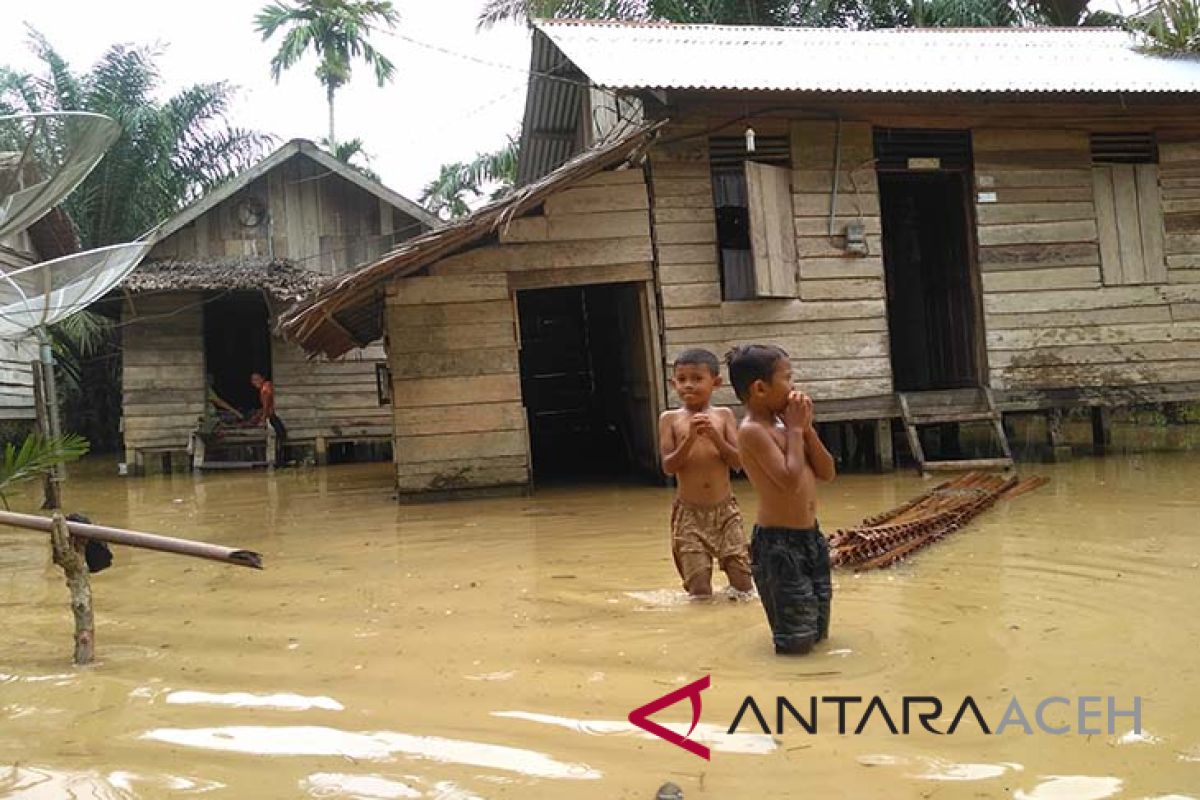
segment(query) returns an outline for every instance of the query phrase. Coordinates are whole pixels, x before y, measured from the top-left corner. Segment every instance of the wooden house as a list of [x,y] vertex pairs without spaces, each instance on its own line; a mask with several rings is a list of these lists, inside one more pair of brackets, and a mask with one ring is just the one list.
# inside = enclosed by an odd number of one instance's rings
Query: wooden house
[[[681,349],[761,341],[779,344],[790,353],[797,383],[817,400],[818,419],[873,430],[875,457],[888,463],[894,434],[903,433],[924,468],[974,466],[974,462],[933,463],[922,452],[922,425],[985,422],[1000,434],[993,466],[1011,465],[1000,414],[1093,405],[1100,434],[1108,405],[1200,398],[1200,120],[1200,61],[1145,56],[1123,32],[1080,29],[867,31],[547,22],[536,24],[520,166],[525,188],[459,224],[425,235],[338,282],[281,322],[286,334],[308,350],[333,356],[387,334],[398,486],[402,493],[517,486],[599,463],[656,470],[655,416],[673,402],[665,369]],[[716,400],[737,402],[725,387]]]
[[325,282],[383,254],[399,242],[433,228],[439,220],[419,206],[337,160],[308,141],[294,140],[162,224],[159,243],[122,286],[123,432],[126,461],[135,473],[145,468],[148,456],[180,459],[205,409],[207,375],[219,395],[241,409],[257,407],[257,395],[248,380],[254,371],[274,380],[278,413],[288,427],[288,444],[310,446],[320,462],[335,444],[391,439],[390,409],[381,404],[376,375],[385,355],[379,344],[368,341],[335,359],[308,359],[302,351],[272,333],[277,314]]
[[[80,248],[79,237],[71,220],[61,208],[55,208],[32,225],[0,242],[0,269],[6,273],[76,253]],[[20,340],[0,340],[0,422],[30,423],[37,417],[34,398],[32,362],[39,357],[36,338],[30,337]]]

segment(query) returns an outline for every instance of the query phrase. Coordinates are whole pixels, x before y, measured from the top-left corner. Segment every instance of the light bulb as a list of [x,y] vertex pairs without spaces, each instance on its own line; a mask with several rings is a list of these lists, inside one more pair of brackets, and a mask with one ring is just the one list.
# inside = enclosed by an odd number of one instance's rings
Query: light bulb
[[753,153],[756,151],[755,132],[752,127],[747,127],[745,132],[746,150],[749,153]]

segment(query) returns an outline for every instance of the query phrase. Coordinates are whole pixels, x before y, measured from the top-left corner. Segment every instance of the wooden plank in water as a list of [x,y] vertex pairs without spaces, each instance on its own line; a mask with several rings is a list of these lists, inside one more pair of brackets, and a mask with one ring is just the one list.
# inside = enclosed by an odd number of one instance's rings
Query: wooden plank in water
[[925,462],[924,468],[929,471],[951,471],[996,468],[1012,469],[1013,465],[1010,460],[1003,458],[994,458],[990,459],[975,459],[948,461]]

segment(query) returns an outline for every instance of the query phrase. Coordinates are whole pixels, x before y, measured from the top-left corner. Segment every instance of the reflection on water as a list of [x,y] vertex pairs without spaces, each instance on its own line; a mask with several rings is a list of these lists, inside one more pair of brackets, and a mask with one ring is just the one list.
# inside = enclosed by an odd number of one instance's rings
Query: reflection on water
[[[739,732],[728,736],[726,727],[699,722],[693,730],[690,724],[676,723],[666,723],[663,727],[709,747],[715,751],[734,753],[766,755],[778,749],[775,741],[770,735]],[[543,714],[515,711],[493,712],[496,717],[521,720],[557,726],[588,735],[606,735],[617,734],[634,735],[647,739],[655,739],[653,735],[647,733],[628,722],[620,721],[587,721]]]
[[[0,530],[0,797],[104,800],[198,794],[215,797],[508,798],[642,798],[669,779],[694,798],[788,797],[799,791],[820,798],[1194,798],[1200,782],[1200,662],[1200,627],[1192,623],[1200,600],[1200,454],[1163,452],[1025,468],[1052,478],[1048,487],[990,511],[963,530],[888,572],[836,575],[833,629],[826,649],[802,659],[775,658],[758,602],[688,602],[679,588],[668,546],[669,490],[606,486],[541,491],[535,497],[401,507],[390,498],[388,465],[121,480],[106,465],[84,464],[70,473],[68,505],[100,522],[250,548],[264,553],[268,569],[262,573],[117,547],[114,567],[95,577],[98,664],[71,670],[70,612],[61,576],[50,564],[45,536]],[[1016,695],[1027,709],[1049,695],[1143,696],[1143,736],[1131,736],[1127,718],[1111,736],[1008,735],[893,736],[881,725],[857,735],[808,734],[793,723],[781,734],[743,723],[736,737],[722,735],[746,695],[756,696],[774,727],[774,697],[787,696],[799,707],[813,696],[898,697],[930,693],[955,706],[967,694],[996,714]],[[634,729],[625,720],[630,710],[704,675],[712,675],[696,737],[715,750],[709,763]],[[896,505],[929,485],[902,471],[890,476],[846,476],[823,492],[821,521],[831,529]],[[691,726],[686,701],[654,717],[677,731]],[[739,483],[743,510],[753,515],[754,495]],[[35,510],[34,486],[17,510]]]
[[1121,791],[1123,784],[1121,779],[1109,777],[1073,776],[1047,776],[1029,792],[1018,789],[1014,794],[1015,800],[1100,800],[1115,796]]
[[55,771],[47,769],[15,766],[6,768],[0,766],[0,796],[17,800],[130,800],[141,797],[170,795],[174,796],[207,793],[223,788],[223,784],[169,775],[143,776],[123,771],[113,771],[106,774],[96,771]]
[[430,736],[417,736],[389,732],[357,733],[316,726],[225,726],[227,727],[190,729],[168,728],[154,729],[143,734],[140,738],[191,747],[266,756],[339,756],[350,759],[384,760],[395,754],[441,762],[467,765],[517,773],[540,778],[569,779],[599,779],[601,774],[585,765],[559,762],[543,754],[524,749]]
[[288,710],[322,709],[332,711],[344,711],[344,706],[330,697],[306,697],[294,694],[280,693],[265,695],[255,695],[244,692],[217,693],[193,691],[172,691],[165,696],[167,704],[183,704],[229,706],[240,708],[266,708]]

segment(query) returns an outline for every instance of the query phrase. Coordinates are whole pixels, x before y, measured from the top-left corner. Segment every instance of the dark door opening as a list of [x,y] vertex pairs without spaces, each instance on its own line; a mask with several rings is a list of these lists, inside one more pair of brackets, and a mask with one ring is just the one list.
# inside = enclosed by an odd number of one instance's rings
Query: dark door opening
[[204,306],[204,339],[206,372],[211,375],[216,393],[235,407],[244,410],[256,409],[259,405],[258,394],[250,383],[250,376],[254,371],[271,378],[271,345],[268,324],[268,310],[263,298],[256,293],[235,293],[216,298]]
[[966,131],[876,131],[876,152],[879,159],[879,185],[892,367],[896,391],[913,391],[964,388],[981,385],[979,294],[976,287],[970,196],[970,141]]
[[521,337],[520,365],[523,400],[527,414],[534,479],[539,481],[586,477],[619,477],[653,469],[656,462],[652,393],[643,285],[626,283],[520,291],[517,295]]

